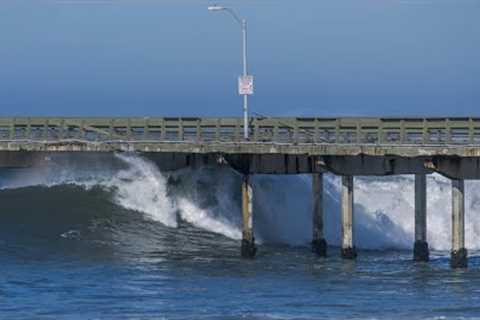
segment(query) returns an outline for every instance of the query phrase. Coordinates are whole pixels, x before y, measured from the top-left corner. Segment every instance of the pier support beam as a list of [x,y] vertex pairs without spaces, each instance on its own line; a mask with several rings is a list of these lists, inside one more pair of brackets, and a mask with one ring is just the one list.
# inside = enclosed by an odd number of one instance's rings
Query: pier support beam
[[466,268],[468,264],[467,255],[467,251],[465,248],[465,229],[464,222],[465,224],[464,195],[464,180],[454,179],[452,182],[452,240],[451,263],[451,268]]
[[353,242],[353,176],[342,176],[342,240],[341,257],[348,259],[355,259],[357,255]]
[[253,219],[252,215],[253,209],[253,191],[251,183],[251,177],[248,175],[244,175],[242,182],[242,204],[243,226],[242,238],[241,249],[241,256],[245,258],[253,258],[255,255],[257,250],[255,246],[255,242],[253,232]]
[[312,247],[312,251],[320,257],[327,257],[327,243],[324,237],[323,206],[323,173],[314,173],[312,176],[313,207],[313,230]]
[[429,261],[429,249],[427,239],[427,224],[426,193],[426,174],[416,174],[415,177],[415,232],[414,255],[414,261]]

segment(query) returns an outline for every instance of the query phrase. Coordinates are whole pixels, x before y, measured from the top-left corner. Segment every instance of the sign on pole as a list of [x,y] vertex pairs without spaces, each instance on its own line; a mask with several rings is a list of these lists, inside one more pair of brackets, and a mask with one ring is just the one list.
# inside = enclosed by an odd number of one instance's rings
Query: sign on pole
[[252,95],[254,91],[253,82],[253,76],[249,75],[245,76],[240,76],[238,81],[239,87],[239,94],[242,95]]

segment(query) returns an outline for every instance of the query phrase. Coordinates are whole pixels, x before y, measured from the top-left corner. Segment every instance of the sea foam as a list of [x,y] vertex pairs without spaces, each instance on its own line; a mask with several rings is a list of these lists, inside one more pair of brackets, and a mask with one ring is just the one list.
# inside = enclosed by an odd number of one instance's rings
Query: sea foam
[[[234,239],[241,239],[240,175],[233,170],[223,166],[217,167],[188,168],[171,173],[161,173],[155,164],[135,154],[118,154],[114,156],[123,163],[123,168],[113,168],[106,164],[94,168],[70,167],[54,161],[50,165],[17,172],[7,177],[1,184],[2,189],[20,188],[31,186],[49,186],[72,184],[88,189],[99,187],[111,190],[111,202],[175,229],[180,219],[196,227]],[[413,243],[414,221],[414,179],[412,175],[391,177],[355,177],[354,238],[357,247],[372,249],[410,249]],[[311,240],[311,215],[312,207],[311,180],[308,175],[288,176],[255,175],[253,179],[254,197],[254,229],[257,241],[264,243],[298,245],[307,245]],[[428,240],[432,249],[449,251],[451,238],[451,192],[449,179],[435,174],[427,177],[427,192]],[[326,173],[324,198],[325,232],[328,244],[340,245],[340,178]],[[480,249],[480,218],[475,214],[480,208],[480,185],[476,182],[466,182],[466,245],[468,249]]]

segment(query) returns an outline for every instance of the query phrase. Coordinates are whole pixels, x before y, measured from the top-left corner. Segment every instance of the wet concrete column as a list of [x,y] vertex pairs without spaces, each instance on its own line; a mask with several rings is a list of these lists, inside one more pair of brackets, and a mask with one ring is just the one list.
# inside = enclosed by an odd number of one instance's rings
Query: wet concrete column
[[414,261],[429,261],[429,249],[427,241],[427,224],[426,189],[426,174],[416,174],[415,177],[415,232],[414,255]]
[[355,259],[357,255],[355,248],[353,244],[353,176],[342,176],[342,240],[341,257],[348,259]]
[[313,230],[312,247],[312,251],[316,253],[319,257],[326,257],[327,253],[327,245],[326,241],[324,237],[323,208],[323,173],[314,173],[312,176],[312,182],[313,204]]
[[466,268],[468,264],[467,255],[467,251],[465,248],[465,228],[464,224],[465,220],[464,200],[464,180],[453,179],[452,182],[452,240],[451,263],[451,268]]
[[253,219],[252,215],[253,207],[253,191],[251,183],[251,179],[250,175],[244,175],[242,182],[242,204],[243,226],[242,238],[241,249],[241,256],[247,258],[252,258],[255,256],[256,252],[255,242],[253,232]]

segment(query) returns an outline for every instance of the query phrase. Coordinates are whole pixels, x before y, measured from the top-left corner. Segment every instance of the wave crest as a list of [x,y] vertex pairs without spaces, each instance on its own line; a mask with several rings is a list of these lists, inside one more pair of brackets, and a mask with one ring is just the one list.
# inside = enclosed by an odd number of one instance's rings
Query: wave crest
[[[138,212],[171,228],[176,228],[180,219],[196,227],[234,239],[241,239],[240,176],[232,170],[222,167],[206,167],[195,169],[186,169],[171,173],[161,173],[155,164],[137,155],[118,154],[112,157],[112,161],[97,161],[95,166],[88,165],[68,165],[61,159],[52,159],[51,164],[45,167],[7,172],[0,182],[1,189],[12,189],[30,186],[45,186],[49,187],[68,184],[76,185],[88,190],[94,187],[107,188],[112,202],[127,209]],[[361,248],[378,249],[394,248],[407,249],[412,248],[414,227],[414,176],[398,176],[394,177],[355,178],[355,189],[354,235],[356,245]],[[311,212],[312,204],[310,176],[275,176],[259,175],[254,177],[254,225],[256,237],[260,242],[305,245],[311,241]],[[427,181],[428,241],[433,249],[449,251],[451,235],[451,193],[449,180],[438,175],[430,175]],[[340,244],[340,180],[332,175],[326,175],[324,203],[325,213],[325,232],[328,243],[335,245]],[[480,204],[480,192],[478,182],[466,182],[466,246],[470,249],[480,249],[480,221],[473,213],[478,211]],[[111,165],[117,161],[121,165]]]

